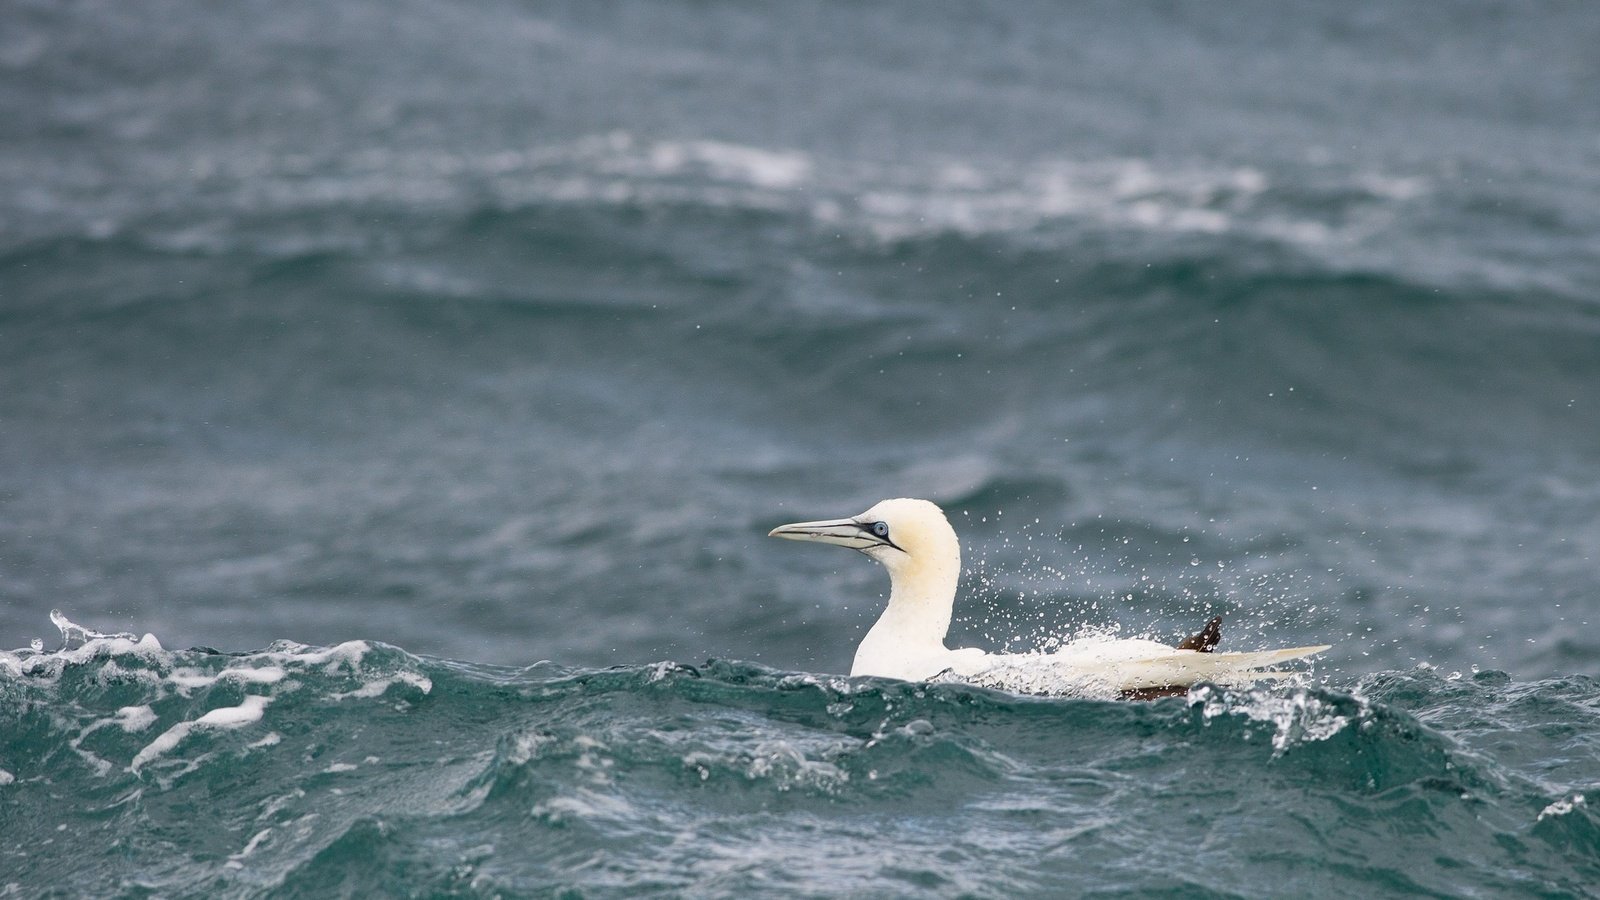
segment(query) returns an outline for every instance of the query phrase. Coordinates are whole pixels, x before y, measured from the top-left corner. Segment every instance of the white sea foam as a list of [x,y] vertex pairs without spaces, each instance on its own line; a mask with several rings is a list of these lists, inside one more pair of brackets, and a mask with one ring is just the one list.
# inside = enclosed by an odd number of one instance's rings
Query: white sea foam
[[[770,189],[786,189],[798,187],[808,179],[813,165],[809,157],[796,151],[772,150],[715,141],[663,141],[647,145],[643,154],[633,156],[617,155],[613,159],[634,164],[626,167],[637,171],[641,162],[646,175],[671,176],[702,171],[717,180]],[[629,141],[621,145],[628,149],[633,143]]]
[[68,741],[69,748],[92,767],[97,777],[105,777],[114,767],[112,762],[83,747],[83,743],[89,736],[106,727],[117,726],[127,733],[135,733],[145,730],[156,721],[157,716],[149,706],[121,707],[113,718],[101,718],[90,723]]
[[[845,228],[884,242],[949,232],[973,235],[1028,232],[1059,222],[1144,231],[1247,235],[1303,246],[1347,246],[1395,226],[1394,210],[1430,193],[1432,185],[1422,177],[1351,171],[1320,200],[1297,204],[1286,200],[1270,173],[1251,166],[1168,162],[1134,157],[1040,158],[997,165],[991,160],[937,158],[881,160],[824,158],[793,148],[756,146],[712,140],[647,140],[617,131],[539,147],[491,150],[476,154],[374,147],[329,159],[236,156],[218,164],[217,178],[236,182],[254,205],[284,208],[370,202],[402,202],[417,206],[479,202],[486,188],[502,206],[551,203],[709,207],[792,213],[812,218],[821,228]],[[212,228],[184,228],[152,239],[180,250],[221,250],[229,239]],[[282,565],[279,559],[243,562],[246,573]],[[168,177],[188,183],[193,177],[189,167],[175,164]]]
[[214,708],[195,720],[176,724],[163,733],[136,754],[129,767],[130,771],[138,773],[145,765],[172,750],[193,731],[203,729],[234,729],[259,721],[272,698],[261,695],[247,695],[239,706]]
[[521,765],[539,756],[543,748],[557,740],[552,736],[532,731],[520,732],[514,736],[510,750],[507,756],[508,761],[515,765]]
[[573,819],[607,819],[617,821],[636,821],[640,814],[627,799],[616,794],[580,787],[572,793],[536,803],[530,810],[530,815],[553,823],[557,823]]
[[0,768],[0,786],[9,785],[15,781],[15,776],[10,772]]
[[[58,677],[67,667],[81,665],[100,659],[124,656],[140,657],[152,661],[164,659],[165,650],[153,635],[147,634],[136,640],[124,636],[92,638],[79,646],[50,652],[17,651],[0,654],[0,668],[9,674],[50,680]],[[112,669],[110,674],[127,671],[122,669]]]
[[[1223,715],[1242,715],[1252,721],[1271,724],[1274,730],[1271,743],[1275,754],[1280,753],[1297,743],[1328,740],[1350,724],[1350,717],[1339,712],[1307,690],[1299,687],[1285,694],[1266,690],[1232,691],[1210,685],[1199,685],[1187,692],[1190,706],[1201,706],[1203,718],[1208,721]],[[1358,717],[1366,714],[1369,708],[1363,699],[1355,697],[1359,706]]]
[[271,834],[273,829],[269,827],[261,830],[254,835],[240,851],[229,856],[225,867],[235,869],[242,868],[244,859],[250,856],[263,841]]
[[368,699],[382,696],[393,686],[401,683],[415,688],[424,694],[430,693],[433,685],[431,679],[422,674],[402,671],[390,676],[368,681],[352,691],[332,694],[331,699],[339,700],[349,698],[357,698]]
[[646,680],[650,683],[660,682],[681,669],[681,664],[671,660],[662,660],[649,666],[650,672]]
[[206,713],[195,721],[195,725],[219,728],[235,728],[258,721],[262,718],[265,707],[271,702],[271,698],[260,695],[248,695],[239,706],[214,709]]
[[166,677],[167,681],[186,692],[211,686],[222,681],[230,681],[253,684],[273,684],[283,680],[287,674],[283,668],[276,666],[258,666],[239,665],[209,673],[197,668],[185,667],[173,669]]
[[290,642],[283,643],[288,649],[262,652],[255,657],[304,667],[321,666],[326,674],[337,674],[342,671],[356,672],[367,654],[372,650],[371,645],[364,641],[346,641],[330,648],[314,648]]
[[[136,683],[151,687],[159,685],[164,677],[159,665],[161,661],[158,656],[148,656],[142,659],[128,659],[129,665],[125,665],[114,655],[97,660],[97,665],[93,672],[94,682],[105,687]],[[152,662],[157,663],[156,668],[151,666]]]
[[167,658],[166,651],[152,634],[137,636],[131,633],[100,633],[73,623],[59,610],[52,610],[49,617],[61,634],[62,647],[54,651],[42,650],[42,641],[35,639],[31,648],[13,651],[0,651],[0,674],[51,681],[59,677],[67,668],[99,660],[108,661],[94,674],[99,683],[106,685],[130,681],[154,682],[159,676],[146,674],[139,668],[130,669],[117,664],[115,660],[120,657],[136,658],[143,664],[160,663]]
[[120,726],[125,732],[134,733],[145,730],[157,721],[157,716],[149,705],[131,707],[123,707],[118,710],[116,724]]
[[[167,651],[153,635],[105,634],[77,625],[55,610],[51,617],[62,633],[64,644],[59,650],[28,649],[0,652],[0,674],[54,680],[70,667],[96,663],[92,676],[104,686],[140,682],[153,688],[173,690],[184,696],[222,684],[271,687],[284,683],[297,673],[315,669],[328,676],[361,676],[363,664],[373,648],[365,641],[348,641],[325,649],[283,641],[271,649],[248,654],[220,656]],[[402,671],[368,678],[354,690],[329,695],[334,699],[380,697],[395,685],[407,685],[425,694],[432,691],[432,679],[418,672]],[[148,726],[147,717],[154,715],[149,706],[125,708],[118,714],[125,717],[120,723],[129,731]],[[224,724],[220,715],[209,720],[209,724]],[[209,668],[221,662],[222,669]]]
[[775,740],[758,745],[745,770],[746,777],[753,780],[770,780],[779,791],[786,792],[800,786],[832,790],[849,780],[849,773],[830,761],[808,758],[806,754],[787,741]]
[[1539,814],[1536,821],[1541,821],[1548,817],[1561,816],[1569,814],[1578,808],[1586,805],[1585,795],[1581,793],[1575,793],[1571,797],[1559,799],[1545,807]]

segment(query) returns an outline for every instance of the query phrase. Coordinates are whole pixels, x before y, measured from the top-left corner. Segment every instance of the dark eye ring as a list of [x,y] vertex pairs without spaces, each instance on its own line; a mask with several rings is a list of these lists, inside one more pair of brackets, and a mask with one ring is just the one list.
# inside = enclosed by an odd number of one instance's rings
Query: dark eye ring
[[872,524],[871,529],[873,534],[881,538],[887,538],[889,531],[889,527],[885,521],[878,521]]

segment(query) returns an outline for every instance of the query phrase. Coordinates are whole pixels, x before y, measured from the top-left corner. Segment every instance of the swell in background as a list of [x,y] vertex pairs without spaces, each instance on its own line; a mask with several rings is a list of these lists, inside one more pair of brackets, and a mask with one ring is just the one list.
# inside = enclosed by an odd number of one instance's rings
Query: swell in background
[[490,661],[586,664],[726,656],[795,669],[841,672],[885,585],[862,560],[763,541],[779,521],[854,513],[884,495],[926,495],[952,510],[971,569],[956,638],[996,643],[1111,621],[1171,636],[1209,608],[1228,612],[1237,645],[1338,640],[1333,665],[1355,674],[1426,660],[1538,676],[1583,670],[1596,654],[1593,549],[1600,544],[1599,311],[1600,109],[1592,98],[1600,20],[1583,6],[1547,5],[1526,16],[1479,4],[1342,10],[984,7],[942,12],[797,3],[759,16],[724,5],[240,5],[223,11],[17,4],[0,50],[0,631],[19,646],[60,606],[80,621],[156,632],[171,646],[379,638],[419,652]]

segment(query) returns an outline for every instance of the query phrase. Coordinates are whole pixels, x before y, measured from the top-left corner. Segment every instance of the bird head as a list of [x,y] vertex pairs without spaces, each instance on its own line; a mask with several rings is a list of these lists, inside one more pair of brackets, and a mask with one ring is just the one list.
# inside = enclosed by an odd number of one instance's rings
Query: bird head
[[899,498],[881,501],[860,515],[849,518],[787,524],[771,530],[769,536],[793,540],[826,543],[858,550],[882,563],[893,573],[916,566],[952,563],[959,569],[959,544],[954,531],[940,508],[927,500]]

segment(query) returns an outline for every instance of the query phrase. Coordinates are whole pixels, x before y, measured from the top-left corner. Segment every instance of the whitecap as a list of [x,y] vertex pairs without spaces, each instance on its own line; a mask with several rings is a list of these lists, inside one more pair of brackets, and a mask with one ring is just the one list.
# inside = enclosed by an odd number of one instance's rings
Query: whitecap
[[135,733],[145,730],[157,720],[157,716],[149,705],[122,707],[116,713],[117,719],[116,723],[127,733]]
[[262,718],[265,707],[271,702],[271,698],[261,695],[247,695],[238,706],[217,708],[209,711],[196,720],[176,724],[163,733],[136,754],[129,767],[130,772],[138,773],[145,765],[172,750],[193,731],[199,729],[235,729],[258,721]]
[[1569,814],[1578,808],[1586,805],[1585,795],[1581,793],[1575,793],[1569,798],[1559,799],[1545,807],[1538,815],[1536,821],[1541,821],[1548,817],[1561,816]]
[[286,670],[277,666],[231,666],[214,673],[207,673],[200,669],[191,667],[175,668],[167,675],[167,680],[185,692],[211,686],[221,681],[229,681],[252,684],[274,684],[287,677]]
[[409,685],[426,695],[432,692],[432,680],[423,674],[408,672],[398,672],[391,676],[368,681],[352,691],[330,694],[331,699],[340,700],[349,698],[368,699],[380,697],[386,693],[390,687],[400,684]]

